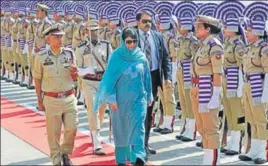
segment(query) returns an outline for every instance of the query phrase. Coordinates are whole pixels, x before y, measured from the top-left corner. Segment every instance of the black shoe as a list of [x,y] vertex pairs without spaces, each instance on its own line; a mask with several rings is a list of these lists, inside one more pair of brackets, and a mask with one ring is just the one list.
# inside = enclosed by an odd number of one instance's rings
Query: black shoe
[[20,81],[16,80],[11,82],[14,84],[20,84]]
[[156,154],[156,150],[155,150],[148,146],[145,147],[146,153],[147,154],[155,155]]
[[156,127],[158,128],[154,128],[153,131],[154,132],[160,132],[164,129],[160,128]]
[[9,78],[8,79],[7,77],[6,82],[12,82],[14,81]]
[[118,166],[126,166],[126,164],[119,163]]
[[203,145],[202,142],[197,142],[196,145],[197,147],[201,147],[202,149]]
[[93,154],[97,155],[98,156],[104,156],[105,154],[105,153],[102,148],[97,148],[99,149],[95,149],[93,152]]
[[20,82],[20,86],[23,87],[27,87],[27,84],[21,83]]
[[242,161],[251,161],[253,159],[245,155],[239,155],[239,159]]
[[227,150],[225,153],[225,155],[231,156],[239,154],[239,152],[232,150]]
[[223,147],[221,147],[220,150],[221,153],[224,153],[228,150]]
[[168,134],[172,133],[172,130],[167,128],[163,128],[165,129],[161,129],[163,130],[159,133],[164,134]]
[[267,160],[262,158],[256,158],[255,160],[254,158],[254,163],[257,164],[263,164],[267,162]]
[[79,102],[78,100],[77,105],[84,105],[84,103],[80,101]]
[[178,140],[182,140],[180,139],[184,136],[180,135],[176,135],[176,137],[174,137]]
[[1,80],[6,80],[8,78],[1,76]]
[[186,142],[188,142],[193,141],[193,140],[187,137],[182,136],[181,141]]
[[62,155],[63,165],[66,166],[72,166],[73,165],[70,159],[69,158],[68,154],[64,154]]
[[27,89],[34,89],[36,88],[32,85],[29,85],[28,84]]
[[136,162],[132,165],[135,166],[144,166],[145,164],[145,162],[139,158],[137,158]]

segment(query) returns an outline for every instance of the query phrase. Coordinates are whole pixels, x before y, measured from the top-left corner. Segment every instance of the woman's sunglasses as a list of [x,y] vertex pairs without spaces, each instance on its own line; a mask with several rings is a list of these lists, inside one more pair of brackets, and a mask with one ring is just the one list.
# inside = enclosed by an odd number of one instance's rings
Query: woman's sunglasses
[[144,19],[141,21],[143,24],[152,23],[152,20],[147,19]]
[[134,44],[138,43],[137,42],[137,40],[126,40],[125,43],[129,45],[133,43]]

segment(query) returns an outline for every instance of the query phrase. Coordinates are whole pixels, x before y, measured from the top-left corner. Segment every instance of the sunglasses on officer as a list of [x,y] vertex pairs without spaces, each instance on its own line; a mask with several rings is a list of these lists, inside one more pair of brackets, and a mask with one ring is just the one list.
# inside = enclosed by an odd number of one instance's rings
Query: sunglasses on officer
[[136,44],[137,42],[137,40],[135,39],[133,40],[127,40],[124,42],[128,45],[133,44],[131,43]]
[[148,19],[144,19],[140,21],[144,24],[151,23],[152,23],[152,20]]

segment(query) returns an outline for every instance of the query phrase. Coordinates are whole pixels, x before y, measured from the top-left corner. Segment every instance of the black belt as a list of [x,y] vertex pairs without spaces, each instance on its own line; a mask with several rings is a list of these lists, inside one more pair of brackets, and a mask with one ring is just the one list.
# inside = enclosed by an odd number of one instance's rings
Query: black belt
[[17,42],[17,40],[13,39],[13,42]]

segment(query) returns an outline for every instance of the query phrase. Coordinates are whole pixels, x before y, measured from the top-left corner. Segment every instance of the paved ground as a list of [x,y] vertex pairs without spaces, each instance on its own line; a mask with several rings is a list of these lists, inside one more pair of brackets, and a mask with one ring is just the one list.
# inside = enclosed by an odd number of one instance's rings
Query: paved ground
[[[161,135],[156,133],[152,133],[150,141],[151,146],[157,150],[157,155],[151,156],[149,160],[152,164],[157,165],[198,165],[202,164],[203,153],[201,149],[195,146],[196,141],[188,143],[183,143],[180,141],[175,140],[175,136],[180,130],[179,123],[180,125],[180,121],[178,118],[175,122],[175,132],[171,134],[167,135]],[[5,130],[1,124],[1,165],[38,165],[47,165],[51,164],[48,156],[37,149],[31,145],[25,142],[16,136],[16,133],[11,133]],[[36,96],[34,90],[30,90],[11,83],[6,83],[5,81],[1,81],[1,97],[4,97],[34,111],[38,111],[35,108],[37,103],[36,100]],[[89,132],[88,128],[87,115],[85,110],[83,106],[79,106],[79,118],[80,122],[79,127],[79,131],[83,133],[88,134]],[[243,162],[239,161],[237,156],[227,157],[221,153],[221,163],[227,165],[250,165],[254,163],[250,162]],[[103,142],[110,144],[109,143],[109,119],[106,114],[104,123],[102,126],[101,134]]]

